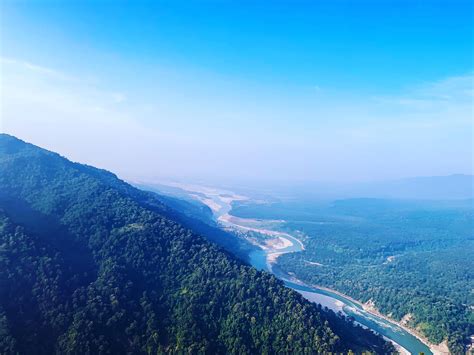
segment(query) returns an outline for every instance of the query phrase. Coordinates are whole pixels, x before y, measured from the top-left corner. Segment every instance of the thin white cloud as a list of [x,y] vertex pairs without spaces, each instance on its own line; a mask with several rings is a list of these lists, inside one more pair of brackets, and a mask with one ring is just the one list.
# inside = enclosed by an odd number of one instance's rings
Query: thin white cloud
[[47,75],[56,79],[68,81],[78,81],[79,78],[66,74],[60,71],[43,66],[38,65],[30,62],[18,59],[9,58],[5,57],[0,57],[0,61],[2,66],[7,65],[12,65],[17,67],[21,67],[30,71],[40,74]]
[[463,76],[455,76],[446,78],[420,87],[418,90],[419,96],[430,97],[434,99],[459,101],[464,100],[468,100],[472,101],[474,97],[474,73],[470,73]]
[[394,104],[419,110],[440,109],[447,109],[455,107],[463,107],[467,108],[472,107],[474,96],[474,74],[470,73],[462,76],[455,76],[442,79],[437,81],[416,86],[397,96],[389,96],[375,97],[376,101],[387,104]]
[[0,57],[0,63],[2,71],[2,78],[1,87],[3,91],[2,97],[3,101],[9,98],[23,99],[28,101],[52,105],[67,110],[69,109],[74,110],[90,108],[94,110],[104,111],[106,106],[123,103],[127,97],[124,93],[113,91],[104,90],[98,87],[95,80],[92,81],[51,68],[34,64],[28,61],[4,57]]
[[[62,153],[76,160],[138,177],[147,177],[159,175],[190,176],[255,176],[263,179],[277,177],[320,179],[365,179],[464,172],[469,169],[472,139],[464,132],[472,128],[472,74],[449,78],[415,87],[397,96],[346,100],[336,93],[309,95],[307,100],[292,101],[282,96],[261,98],[259,90],[249,91],[246,96],[216,94],[218,87],[212,92],[185,89],[178,85],[171,90],[167,84],[155,83],[155,93],[142,102],[134,102],[141,93],[133,91],[128,95],[112,88],[99,87],[97,80],[75,80],[75,76],[20,60],[2,58],[1,129],[25,139]],[[205,78],[190,78],[198,88]]]

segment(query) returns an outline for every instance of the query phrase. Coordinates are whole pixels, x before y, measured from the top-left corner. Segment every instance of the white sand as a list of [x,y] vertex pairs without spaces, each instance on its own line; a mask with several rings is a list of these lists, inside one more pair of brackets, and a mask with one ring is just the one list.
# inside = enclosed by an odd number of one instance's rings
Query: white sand
[[313,262],[305,260],[305,264],[306,263],[310,265],[317,266],[325,266],[322,264],[317,262]]
[[295,290],[299,293],[309,301],[321,304],[322,306],[332,310],[337,313],[337,312],[341,312],[344,313],[343,308],[344,304],[340,301],[328,296],[312,292],[297,290]]

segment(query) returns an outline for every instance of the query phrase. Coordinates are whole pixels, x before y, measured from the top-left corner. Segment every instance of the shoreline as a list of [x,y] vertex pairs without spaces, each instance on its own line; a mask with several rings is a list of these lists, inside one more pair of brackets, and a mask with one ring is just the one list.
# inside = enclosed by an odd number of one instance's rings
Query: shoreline
[[399,321],[395,320],[388,316],[381,313],[375,306],[371,306],[366,304],[361,304],[364,310],[368,312],[381,318],[396,324],[401,328],[417,338],[422,342],[428,346],[434,355],[446,355],[450,354],[449,350],[447,346],[447,339],[443,340],[440,344],[435,344],[431,342],[422,334],[416,329],[403,324]]
[[[324,286],[308,284],[297,278],[293,277],[287,280],[293,282],[302,286],[318,289],[325,291],[331,292],[347,299],[361,307],[362,309],[368,313],[381,318],[389,322],[393,323],[397,325],[408,333],[415,337],[427,346],[429,347],[431,352],[435,355],[450,355],[447,345],[446,340],[439,344],[432,343],[416,329],[409,327],[394,319],[388,316],[381,313],[375,306],[371,306],[363,303],[339,291]],[[401,347],[398,343],[397,345]]]
[[[357,300],[339,291],[326,287],[318,285],[310,285],[295,277],[293,277],[287,281],[290,281],[305,286],[331,292],[347,299],[361,307],[365,311],[368,313],[381,318],[397,325],[411,335],[415,337],[431,349],[429,350],[435,355],[449,355],[449,352],[446,340],[439,344],[431,343],[427,338],[414,328],[409,327],[390,317],[381,313],[375,306],[372,306]],[[272,271],[272,266],[276,264],[278,257],[284,254],[295,252],[296,251],[278,251],[278,248],[273,250],[266,247],[261,249],[268,251],[267,252],[266,258],[269,271]],[[401,348],[404,353],[409,353],[404,347],[390,339],[390,341],[397,347]],[[290,237],[295,240],[301,245],[304,251],[304,246],[300,240],[294,237]],[[284,232],[276,232],[285,235],[290,235]],[[288,240],[293,245],[291,240],[285,239]]]
[[385,340],[393,344],[393,345],[398,353],[404,355],[411,355],[410,351],[409,351],[405,348],[391,339],[385,336],[382,336]]
[[[277,264],[278,257],[284,254],[297,251],[280,251],[294,245],[293,240],[299,244],[302,250],[304,250],[304,244],[297,238],[285,232],[262,229],[240,225],[231,220],[233,216],[229,213],[232,208],[232,201],[246,200],[246,197],[237,195],[231,193],[229,197],[219,199],[229,206],[229,211],[216,218],[218,222],[230,224],[236,228],[254,232],[269,236],[286,240],[289,243],[283,242],[283,247],[277,248],[271,248],[275,245],[266,245],[250,240],[250,242],[266,252],[266,261],[268,270],[271,272],[273,264]],[[391,318],[381,313],[373,306],[371,307],[355,299],[336,290],[328,288],[323,286],[309,285],[296,278],[292,277],[293,280],[287,280],[306,286],[328,291],[345,298],[358,305],[366,312],[373,315],[395,324],[419,340],[427,346],[434,355],[444,355],[448,354],[446,340],[437,345],[430,342],[421,334],[416,329],[410,328]],[[198,198],[201,202],[210,207],[214,214],[224,207],[222,206],[217,207],[213,199],[206,199]],[[410,352],[399,344],[389,338],[385,337],[403,354]],[[206,189],[212,191],[211,195],[216,196],[220,195],[216,190]],[[292,239],[283,238],[286,236]],[[184,189],[190,191],[188,187]]]

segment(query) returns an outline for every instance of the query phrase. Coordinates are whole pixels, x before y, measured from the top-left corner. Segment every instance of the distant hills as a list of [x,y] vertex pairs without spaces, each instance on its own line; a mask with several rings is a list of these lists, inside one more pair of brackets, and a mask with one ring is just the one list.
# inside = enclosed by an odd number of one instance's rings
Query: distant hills
[[[265,189],[256,189],[255,198],[267,199],[272,197],[276,198],[306,200],[309,199],[326,199],[333,200],[337,199],[360,198],[402,199],[419,200],[451,200],[474,199],[474,175],[455,174],[446,176],[416,177],[393,180],[356,183],[303,182],[273,185],[267,184]],[[253,194],[252,188],[247,188],[244,192],[247,194]],[[261,192],[265,191],[265,195]]]
[[57,154],[24,142],[12,136],[0,134],[0,354],[182,354],[228,353],[251,354],[297,353],[304,354],[369,350],[378,353],[388,353],[394,348],[381,338],[306,300],[272,276],[249,267],[209,240],[218,239],[210,226],[206,227],[186,215],[185,211],[195,211],[198,207],[140,190],[122,181],[110,172],[71,162]]
[[377,182],[370,184],[365,184],[355,185],[352,191],[347,192],[358,197],[377,197],[386,198],[409,199],[452,200],[450,199],[469,199],[474,197],[474,175],[455,174],[447,176],[417,177],[381,182]]

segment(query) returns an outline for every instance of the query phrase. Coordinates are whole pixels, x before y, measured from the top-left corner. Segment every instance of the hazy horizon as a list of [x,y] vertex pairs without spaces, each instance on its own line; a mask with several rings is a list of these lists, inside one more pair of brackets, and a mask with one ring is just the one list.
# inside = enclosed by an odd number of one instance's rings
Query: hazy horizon
[[281,354],[462,354],[474,351],[474,257],[474,0],[153,0],[0,0],[0,354]]
[[180,3],[127,4],[119,2],[71,2],[57,6],[52,2],[29,3],[6,1],[1,4],[1,111],[0,130],[61,154],[72,160],[110,170],[127,179],[174,179],[211,181],[225,183],[233,181],[282,182],[322,181],[340,182],[381,181],[411,177],[473,174],[473,89],[472,4],[467,1],[455,1],[448,7],[441,3],[401,2],[397,4],[363,1],[354,6],[347,2],[304,2],[242,3],[208,1]]

